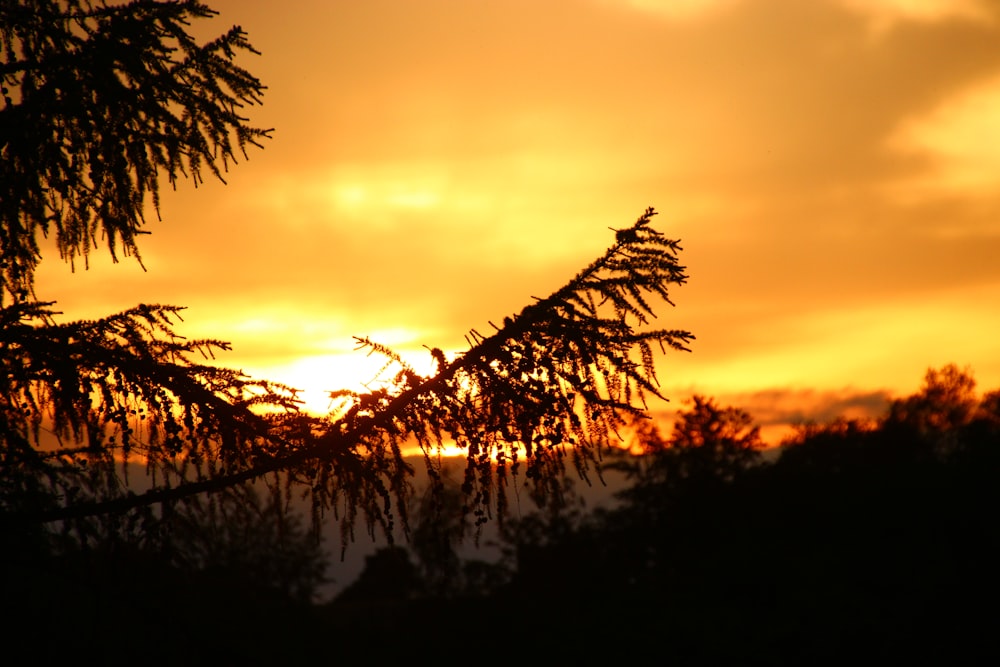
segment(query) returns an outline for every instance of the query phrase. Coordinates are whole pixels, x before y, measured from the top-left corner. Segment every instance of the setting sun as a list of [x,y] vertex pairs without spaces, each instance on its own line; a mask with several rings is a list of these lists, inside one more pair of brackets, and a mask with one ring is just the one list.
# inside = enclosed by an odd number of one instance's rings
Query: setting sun
[[[282,383],[300,390],[299,397],[303,402],[302,409],[316,415],[325,415],[337,406],[330,398],[330,393],[341,390],[360,392],[375,390],[392,381],[393,377],[400,369],[399,365],[377,354],[368,354],[351,349],[345,351],[299,358],[286,364],[243,368],[251,377],[280,378]],[[433,370],[433,360],[427,350],[411,350],[401,349],[397,353],[418,374],[427,375]]]

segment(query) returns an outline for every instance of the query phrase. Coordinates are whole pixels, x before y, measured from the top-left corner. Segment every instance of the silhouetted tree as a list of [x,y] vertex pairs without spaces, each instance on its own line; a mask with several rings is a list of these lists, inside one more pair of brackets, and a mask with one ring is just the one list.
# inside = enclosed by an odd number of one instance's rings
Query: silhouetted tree
[[462,562],[458,552],[459,545],[468,532],[468,514],[463,506],[464,500],[458,484],[452,479],[448,469],[444,469],[434,482],[424,490],[416,506],[415,523],[410,542],[411,548],[417,560],[426,593],[436,595],[459,593],[464,587],[461,581],[462,571]]
[[[988,447],[987,443],[1000,441],[1000,390],[994,390],[984,394],[978,406],[973,419],[966,428],[967,434],[966,440],[973,450],[983,453]],[[1000,456],[1000,452],[995,452],[993,457]]]
[[265,664],[320,655],[314,605],[319,584],[323,582],[327,558],[303,517],[278,506],[246,484],[228,494],[199,498],[159,517],[152,509],[93,517],[82,531],[48,531],[37,544],[7,543],[0,554],[0,585],[6,617],[0,633],[0,653],[8,664],[51,663],[82,659],[110,665],[134,663],[140,654],[145,664]]
[[160,553],[169,558],[171,564],[185,571],[234,582],[239,585],[271,590],[299,602],[312,602],[318,595],[320,586],[325,582],[328,563],[321,541],[311,534],[301,513],[283,506],[279,498],[271,496],[263,498],[258,490],[248,483],[233,488],[231,493],[194,498],[178,511],[167,512],[156,532]]
[[784,465],[793,465],[804,476],[812,470],[820,470],[826,473],[839,471],[858,464],[863,458],[874,454],[874,441],[879,433],[879,424],[874,420],[852,419],[837,418],[828,423],[821,424],[813,422],[797,425],[794,432],[782,443],[781,460]]
[[[410,467],[401,454],[404,443],[418,442],[433,478],[438,465],[429,453],[451,441],[468,453],[461,489],[477,524],[506,511],[508,484],[521,474],[539,492],[554,488],[567,463],[584,471],[624,419],[642,412],[647,395],[659,395],[653,365],[653,346],[683,350],[693,336],[684,330],[647,328],[654,307],[687,278],[676,257],[681,246],[653,229],[650,208],[630,227],[616,231],[612,247],[560,289],[507,318],[487,337],[471,329],[468,351],[450,358],[435,348],[436,372],[424,378],[378,342],[359,338],[358,348],[388,357],[383,386],[366,393],[339,392],[337,410],[322,419],[299,413],[294,390],[202,362],[227,344],[217,340],[187,341],[174,332],[179,308],[149,304],[94,321],[58,323],[50,302],[34,301],[33,274],[39,261],[38,234],[54,233],[63,258],[86,257],[103,234],[114,257],[118,247],[135,256],[146,195],[156,200],[158,179],[188,173],[197,181],[205,169],[218,177],[237,150],[268,135],[246,124],[239,107],[257,102],[264,86],[232,62],[238,52],[252,50],[238,27],[202,46],[187,33],[187,22],[213,13],[201,3],[139,1],[117,6],[71,0],[32,3],[0,2],[4,95],[1,147],[3,284],[0,407],[0,474],[17,482],[4,486],[0,520],[14,531],[29,531],[33,522],[61,522],[69,530],[87,531],[93,518],[159,505],[163,514],[204,493],[221,493],[265,477],[276,498],[299,492],[311,502],[316,523],[329,511],[339,518],[345,543],[360,516],[370,532],[380,527],[390,534],[398,517],[405,527]],[[144,461],[153,481],[148,490],[129,489],[121,461]]]
[[675,441],[697,449],[707,433],[726,434],[736,453],[757,440],[754,429],[737,410],[705,409],[713,401],[701,400],[676,423],[681,432],[668,440],[651,424],[638,429],[644,463],[614,508],[579,517],[572,525],[548,525],[542,515],[521,524],[538,528],[513,534],[515,551],[523,556],[504,595],[495,599],[500,619],[511,610],[546,608],[543,637],[601,638],[591,642],[544,643],[543,655],[620,658],[626,650],[655,655],[666,664],[799,664],[813,660],[926,660],[974,664],[998,658],[993,629],[999,615],[987,602],[1000,593],[1000,530],[997,523],[1000,430],[991,430],[995,391],[970,405],[969,381],[945,369],[927,373],[934,382],[896,405],[920,406],[919,414],[958,415],[935,423],[935,435],[955,445],[946,452],[922,447],[919,429],[900,429],[888,413],[883,419],[807,425],[786,442],[774,463],[724,457],[725,466],[701,466],[699,475],[677,475],[678,461],[656,468],[663,453],[685,454]]
[[400,546],[387,546],[379,549],[365,558],[365,566],[358,578],[348,586],[337,596],[335,603],[340,605],[359,602],[370,603],[402,602],[413,599],[425,593],[424,582],[407,549]]
[[624,471],[631,485],[618,495],[634,507],[652,511],[663,503],[669,503],[677,494],[706,486],[728,482],[757,463],[764,444],[751,415],[744,410],[733,407],[720,407],[713,399],[695,394],[690,400],[690,407],[680,410],[675,417],[670,438],[665,439],[653,421],[641,420],[635,421],[634,428],[638,441],[639,455],[621,455],[611,462],[609,467]]
[[969,371],[963,371],[952,363],[938,370],[928,368],[921,391],[908,397],[892,401],[885,422],[887,428],[908,431],[936,449],[940,455],[954,448],[957,435],[961,428],[969,424],[975,416],[979,402],[976,397],[975,390],[976,382]]
[[[470,519],[459,484],[452,477],[452,468],[444,467],[436,480],[419,491],[414,503],[413,528],[407,547],[390,546],[380,549],[365,561],[365,566],[358,580],[336,597],[337,604],[379,600],[446,599],[487,596],[500,588],[509,577],[507,568],[501,563],[463,557],[461,548],[471,542],[469,534]],[[518,524],[518,519],[503,524],[508,528]],[[475,546],[482,546],[476,534]]]
[[976,417],[995,425],[1000,425],[1000,390],[995,390],[985,393],[980,402]]
[[978,402],[975,395],[975,381],[968,370],[963,371],[953,364],[949,364],[938,370],[931,368],[925,374],[924,383],[919,392],[906,398],[894,400],[890,405],[887,420],[891,422],[911,422],[922,431],[941,430],[958,427],[968,422],[972,416]]

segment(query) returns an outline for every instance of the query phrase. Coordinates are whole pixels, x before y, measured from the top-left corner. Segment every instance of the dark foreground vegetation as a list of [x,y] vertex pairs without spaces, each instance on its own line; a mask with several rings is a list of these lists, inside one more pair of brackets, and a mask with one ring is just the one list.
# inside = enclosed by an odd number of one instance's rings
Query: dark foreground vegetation
[[103,664],[259,664],[353,658],[369,664],[434,655],[436,662],[516,662],[538,658],[627,661],[653,658],[660,664],[814,664],[818,662],[902,663],[919,657],[943,665],[1000,658],[997,601],[1000,590],[1000,485],[1000,391],[977,395],[970,375],[952,366],[929,372],[921,392],[893,402],[877,422],[845,421],[802,426],[774,458],[761,456],[758,432],[747,413],[698,397],[682,412],[668,437],[651,425],[636,427],[645,454],[619,453],[605,457],[605,467],[620,470],[628,479],[613,508],[581,508],[568,478],[562,498],[549,496],[538,512],[505,522],[498,535],[504,558],[494,563],[460,559],[455,540],[463,531],[461,490],[431,495],[417,511],[409,543],[375,551],[361,576],[331,602],[315,600],[326,559],[294,514],[275,521],[276,508],[248,493],[244,503],[210,503],[158,534],[151,529],[166,524],[148,514],[148,524],[103,518],[86,541],[40,529],[3,535],[4,652],[47,662],[59,658],[96,658]]

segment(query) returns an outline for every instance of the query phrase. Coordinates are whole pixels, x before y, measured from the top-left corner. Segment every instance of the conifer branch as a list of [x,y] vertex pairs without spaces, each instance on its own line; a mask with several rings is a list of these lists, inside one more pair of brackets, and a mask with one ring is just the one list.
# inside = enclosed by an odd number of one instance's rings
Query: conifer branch
[[[156,342],[158,353],[143,348],[143,341],[173,334],[163,326],[176,311],[163,307],[145,307],[91,326],[106,332],[123,319],[138,324],[143,335],[128,340],[126,357],[106,360],[98,344],[88,357],[110,367],[144,360],[136,374],[144,379],[121,387],[148,401],[154,395],[162,408],[173,404],[186,410],[183,423],[163,417],[170,435],[201,433],[182,450],[192,457],[217,457],[196,467],[198,479],[182,478],[149,491],[48,508],[33,515],[35,521],[58,521],[124,511],[155,503],[173,503],[195,495],[219,491],[275,473],[285,476],[285,484],[300,486],[320,513],[342,501],[346,531],[362,509],[370,532],[375,524],[389,531],[394,524],[393,506],[406,528],[405,490],[412,470],[403,458],[401,445],[413,439],[420,445],[433,480],[437,472],[432,457],[434,448],[450,440],[467,451],[467,465],[463,489],[479,524],[495,512],[503,518],[509,474],[517,477],[522,462],[540,491],[551,491],[568,454],[581,475],[609,442],[624,416],[642,413],[646,393],[659,396],[650,344],[683,351],[694,336],[682,330],[641,330],[654,315],[650,294],[666,300],[668,286],[685,282],[684,268],[677,263],[678,242],[666,240],[648,224],[655,212],[649,208],[632,227],[616,232],[616,244],[562,288],[506,319],[488,338],[479,334],[469,350],[449,362],[440,350],[431,350],[439,370],[430,377],[419,376],[389,349],[367,339],[358,339],[360,348],[385,355],[401,367],[389,387],[363,393],[339,392],[348,404],[340,418],[324,420],[293,413],[294,394],[282,394],[271,385],[250,383],[216,369],[191,364],[186,355],[215,342]],[[152,443],[142,451],[166,470],[176,464],[169,451]],[[265,391],[255,402],[284,408],[279,415],[262,415],[252,411],[251,388]],[[120,413],[105,408],[103,420],[90,426],[99,432],[110,424],[127,430]],[[170,389],[176,400],[172,404],[161,394],[145,394],[143,381]],[[57,331],[81,331],[80,327],[41,327],[51,341]],[[24,381],[19,389],[46,379],[40,374]],[[83,404],[59,399],[55,404],[63,409]],[[104,404],[120,408],[113,395],[104,394]],[[0,309],[0,322],[15,317]]]
[[53,235],[62,260],[87,264],[91,252],[103,242],[116,262],[120,254],[141,260],[137,240],[145,231],[145,208],[150,202],[159,216],[159,188],[161,175],[172,185],[188,175],[198,184],[205,169],[219,179],[248,145],[259,146],[271,131],[251,126],[239,112],[244,106],[259,104],[265,87],[259,80],[233,61],[240,52],[256,53],[240,28],[234,27],[216,39],[200,46],[187,32],[190,20],[209,17],[216,13],[197,0],[170,2],[143,1],[117,5],[75,0],[24,3],[0,1],[0,215],[0,305],[33,297],[34,273],[41,259],[38,237]]

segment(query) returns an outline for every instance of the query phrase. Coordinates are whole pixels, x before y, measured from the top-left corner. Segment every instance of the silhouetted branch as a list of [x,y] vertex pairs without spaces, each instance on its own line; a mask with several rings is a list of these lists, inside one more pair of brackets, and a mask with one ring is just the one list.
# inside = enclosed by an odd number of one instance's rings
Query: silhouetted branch
[[[298,414],[270,415],[253,413],[245,392],[256,385],[237,383],[229,393],[206,387],[206,367],[157,360],[164,352],[152,355],[133,349],[113,360],[97,346],[86,357],[109,368],[140,361],[133,391],[158,388],[171,391],[185,410],[200,410],[202,422],[184,424],[186,432],[203,430],[210,435],[184,454],[216,458],[197,469],[205,478],[154,488],[147,492],[47,509],[32,518],[42,521],[56,521],[122,511],[154,503],[169,503],[279,473],[287,475],[286,483],[300,483],[321,510],[347,493],[347,519],[353,519],[351,504],[363,504],[370,522],[392,526],[391,497],[406,522],[402,495],[410,469],[403,459],[401,445],[411,437],[428,453],[448,438],[467,450],[468,465],[464,489],[480,522],[495,508],[502,513],[507,470],[516,475],[522,458],[527,464],[528,477],[543,485],[562,469],[563,455],[572,451],[575,465],[582,473],[626,415],[641,413],[645,393],[658,394],[649,343],[682,350],[693,337],[685,331],[636,329],[654,313],[642,294],[666,295],[668,283],[683,283],[685,276],[674,255],[680,247],[648,226],[655,211],[648,210],[621,240],[559,290],[504,321],[504,325],[430,376],[423,378],[404,365],[389,389],[340,395],[349,403],[340,419],[325,421]],[[203,340],[163,346],[178,361],[207,344]],[[151,444],[138,452],[164,467],[176,458]],[[103,415],[125,431],[118,404],[108,393]],[[129,313],[154,333],[149,321],[172,311],[152,310]],[[294,405],[273,392],[259,402],[289,409]],[[363,338],[360,344],[399,360],[389,350]],[[178,438],[182,429],[167,416],[164,421]],[[81,355],[59,353],[56,357],[72,359]],[[107,422],[92,425],[99,433]]]

